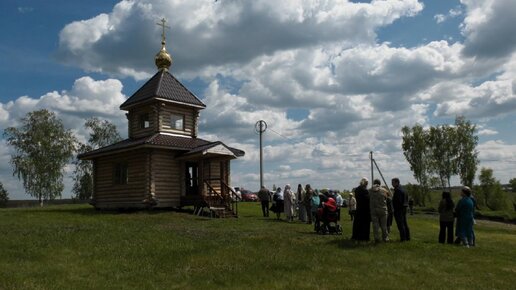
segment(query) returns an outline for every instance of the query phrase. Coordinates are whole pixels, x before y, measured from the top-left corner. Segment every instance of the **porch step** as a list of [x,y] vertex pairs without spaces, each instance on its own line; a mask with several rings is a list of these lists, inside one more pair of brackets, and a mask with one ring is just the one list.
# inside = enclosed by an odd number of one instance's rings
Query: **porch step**
[[226,218],[237,217],[237,216],[233,211],[229,210],[224,207],[216,207],[213,206],[209,207],[201,207],[197,208],[194,212],[195,215],[202,216],[206,214],[207,214],[211,217]]
[[237,217],[237,216],[233,211],[229,210],[224,207],[210,207],[210,211],[217,217],[222,218],[226,218]]

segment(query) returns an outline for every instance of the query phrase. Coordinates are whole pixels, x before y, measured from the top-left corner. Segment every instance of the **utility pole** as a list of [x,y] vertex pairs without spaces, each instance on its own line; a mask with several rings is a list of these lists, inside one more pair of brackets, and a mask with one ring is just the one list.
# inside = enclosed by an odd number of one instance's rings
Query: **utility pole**
[[370,183],[372,187],[372,185],[374,180],[374,174],[373,169],[374,171],[373,163],[374,159],[373,158],[373,151],[370,151],[370,155],[371,169],[371,179]]
[[263,185],[263,155],[262,136],[265,131],[266,131],[267,127],[267,123],[263,120],[259,120],[255,125],[255,129],[257,133],[259,133],[260,156],[260,189]]
[[376,161],[373,157],[373,153],[371,150],[370,154],[371,164],[371,174],[372,182],[374,181],[373,170],[374,169],[373,165],[375,166],[379,173],[384,183],[387,187],[388,190],[391,194],[392,196],[392,193],[389,186],[386,181]]

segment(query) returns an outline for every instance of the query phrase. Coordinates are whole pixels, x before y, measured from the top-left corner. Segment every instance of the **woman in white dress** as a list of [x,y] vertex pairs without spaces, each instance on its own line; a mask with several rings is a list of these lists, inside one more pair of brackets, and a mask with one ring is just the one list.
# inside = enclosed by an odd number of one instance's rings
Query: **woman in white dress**
[[283,194],[284,196],[284,211],[286,215],[287,221],[292,222],[294,217],[295,203],[295,196],[293,192],[291,191],[291,187],[288,183],[285,187]]

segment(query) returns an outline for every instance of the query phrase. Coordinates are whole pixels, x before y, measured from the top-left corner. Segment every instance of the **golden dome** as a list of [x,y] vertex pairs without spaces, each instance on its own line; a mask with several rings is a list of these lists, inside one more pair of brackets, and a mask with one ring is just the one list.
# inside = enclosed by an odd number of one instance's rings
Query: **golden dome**
[[162,18],[159,24],[158,22],[157,24],[162,27],[162,40],[161,42],[162,46],[160,51],[156,54],[155,59],[155,63],[159,71],[160,70],[168,70],[172,63],[172,59],[170,55],[166,50],[165,46],[166,42],[165,29],[170,27],[166,26],[166,22],[165,18]]
[[155,59],[155,63],[159,71],[163,69],[168,70],[172,63],[172,58],[165,48],[165,41],[162,41],[162,46],[160,51],[156,54]]

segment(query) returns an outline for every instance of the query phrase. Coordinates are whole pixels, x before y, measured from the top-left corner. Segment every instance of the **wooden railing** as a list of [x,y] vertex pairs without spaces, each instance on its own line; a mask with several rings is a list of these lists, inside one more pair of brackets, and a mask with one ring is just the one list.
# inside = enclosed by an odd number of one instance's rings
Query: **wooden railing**
[[241,197],[237,195],[233,188],[231,187],[222,180],[220,180],[221,184],[221,187],[227,191],[229,198],[229,204],[230,208],[235,214],[238,218],[238,202],[241,201]]
[[[207,204],[211,207],[218,207],[223,206],[226,210],[231,212],[238,217],[238,202],[240,198],[233,189],[229,186],[221,179],[216,178],[214,179],[205,179],[204,182],[208,188],[208,192],[203,195],[203,197]],[[210,181],[216,181],[220,182],[221,188],[220,193],[215,189],[213,187]]]

